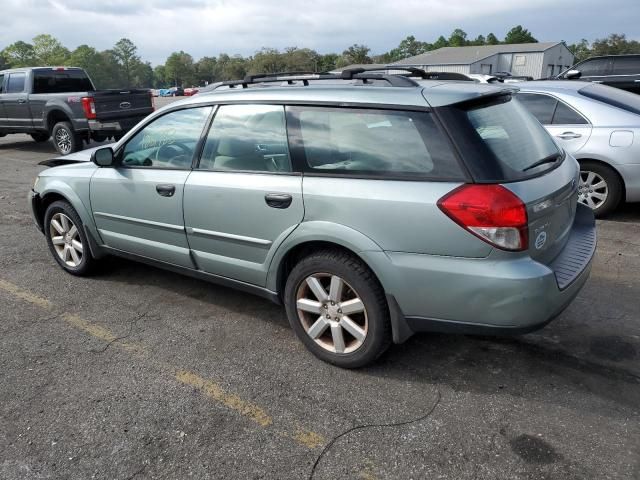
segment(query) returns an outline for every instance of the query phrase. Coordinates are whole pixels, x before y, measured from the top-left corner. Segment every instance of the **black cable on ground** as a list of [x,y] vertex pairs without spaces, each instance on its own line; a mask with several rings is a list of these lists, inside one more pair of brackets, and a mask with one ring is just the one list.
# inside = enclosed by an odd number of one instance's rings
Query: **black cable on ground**
[[368,424],[352,427],[344,431],[336,436],[325,446],[316,459],[314,463],[309,476],[309,480],[312,480],[315,474],[317,468],[324,455],[329,451],[336,441],[352,432],[365,429],[379,427],[383,428],[386,427],[396,427],[403,426],[419,422],[429,417],[433,412],[440,402],[441,398],[441,394],[439,390],[437,390],[437,398],[428,412],[417,418],[410,420],[393,423],[379,424]]

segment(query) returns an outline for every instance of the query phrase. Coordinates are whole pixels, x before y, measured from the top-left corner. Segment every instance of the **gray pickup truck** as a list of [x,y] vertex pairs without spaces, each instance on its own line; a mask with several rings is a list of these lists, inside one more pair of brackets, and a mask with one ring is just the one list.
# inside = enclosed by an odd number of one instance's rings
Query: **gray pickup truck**
[[83,149],[83,145],[91,140],[102,141],[111,138],[118,139],[154,110],[153,99],[148,89],[96,90],[90,78],[83,69],[72,67],[33,67],[0,71],[0,137],[16,133],[28,133],[37,142],[45,142],[51,137],[55,149],[63,155]]

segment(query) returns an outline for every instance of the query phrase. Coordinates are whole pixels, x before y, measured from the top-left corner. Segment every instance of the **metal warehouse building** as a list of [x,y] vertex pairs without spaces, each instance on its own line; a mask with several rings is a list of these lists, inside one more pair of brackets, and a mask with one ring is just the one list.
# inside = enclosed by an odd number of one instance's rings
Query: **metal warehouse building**
[[509,72],[517,76],[529,76],[536,79],[549,77],[558,74],[573,65],[574,57],[564,42],[545,42],[541,43],[507,44],[479,46],[453,47],[445,47],[401,60],[390,65],[399,65],[417,67],[429,71],[455,72],[465,74],[492,74],[498,72]]

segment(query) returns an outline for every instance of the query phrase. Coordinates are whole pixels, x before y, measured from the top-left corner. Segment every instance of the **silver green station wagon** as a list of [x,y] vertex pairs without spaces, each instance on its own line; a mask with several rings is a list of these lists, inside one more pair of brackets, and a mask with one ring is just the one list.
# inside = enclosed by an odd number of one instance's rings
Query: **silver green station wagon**
[[494,334],[522,333],[540,328],[565,309],[587,280],[597,241],[592,210],[576,202],[580,168],[574,158],[561,150],[538,122],[509,91],[496,86],[432,79],[439,76],[409,68],[405,75],[387,75],[354,68],[339,74],[255,76],[223,84],[211,92],[170,104],[147,118],[117,143],[43,162],[52,167],[39,174],[30,197],[34,218],[58,264],[70,274],[88,275],[103,256],[117,255],[250,292],[284,305],[291,327],[308,349],[321,359],[343,367],[360,367],[376,359],[392,342],[401,343],[418,331]]

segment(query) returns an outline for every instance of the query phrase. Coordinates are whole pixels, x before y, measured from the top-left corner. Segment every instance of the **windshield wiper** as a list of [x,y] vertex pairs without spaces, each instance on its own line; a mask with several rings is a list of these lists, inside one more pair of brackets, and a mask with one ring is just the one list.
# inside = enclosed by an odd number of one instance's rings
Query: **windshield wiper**
[[560,158],[562,154],[560,153],[556,153],[547,156],[538,161],[535,162],[531,165],[523,169],[522,171],[525,172],[536,167],[549,163],[554,163]]

